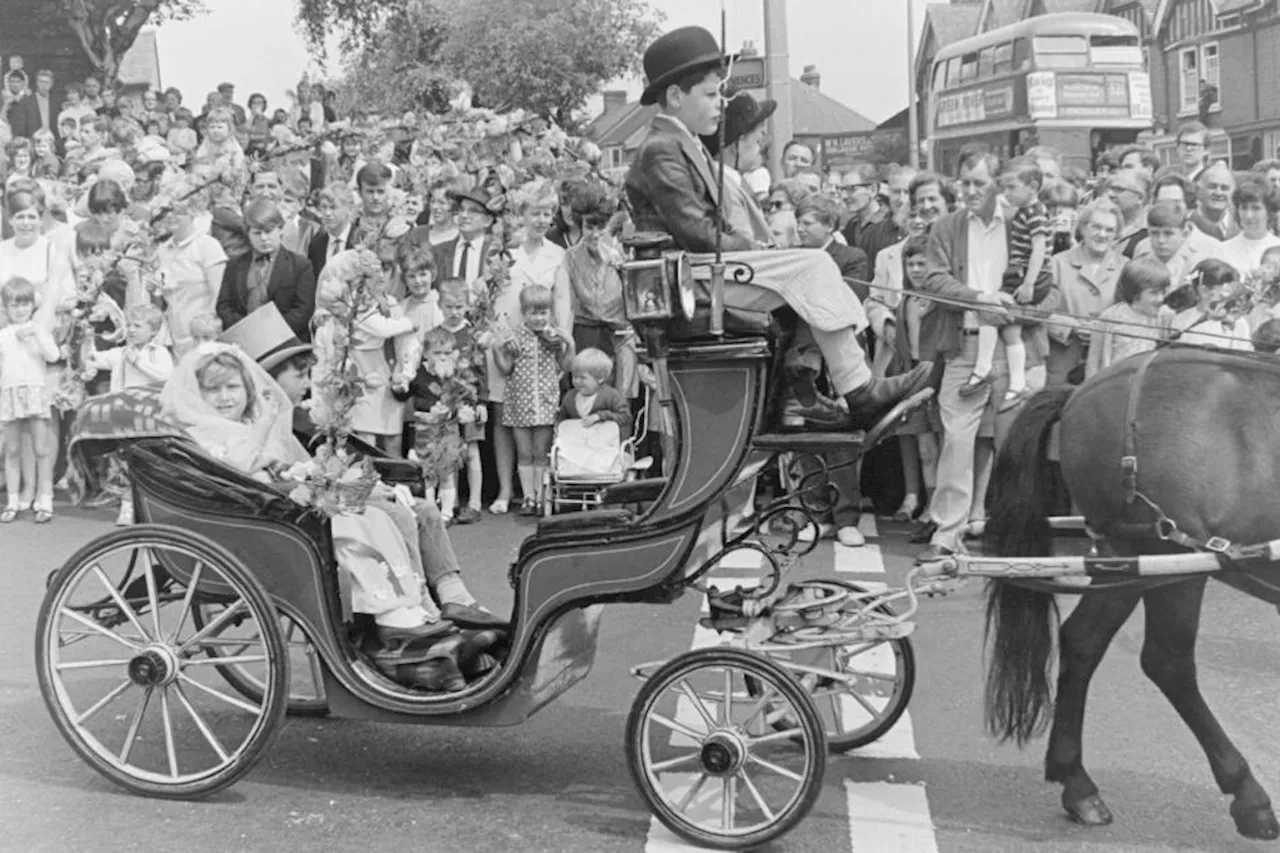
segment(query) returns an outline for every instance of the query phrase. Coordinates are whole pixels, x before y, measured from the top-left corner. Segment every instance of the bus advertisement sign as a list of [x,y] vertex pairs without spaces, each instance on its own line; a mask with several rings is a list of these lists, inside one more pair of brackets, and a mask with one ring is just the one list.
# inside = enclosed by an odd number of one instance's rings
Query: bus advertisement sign
[[1135,71],[1128,74],[1128,93],[1131,118],[1152,121],[1154,117],[1150,78],[1146,72]]
[[935,126],[940,128],[1004,118],[1014,114],[1016,108],[1014,86],[1008,84],[980,89],[976,89],[940,97],[937,102]]
[[1058,103],[1054,72],[1033,72],[1027,74],[1026,81],[1028,112],[1029,117],[1033,119],[1044,119],[1055,118],[1058,114]]

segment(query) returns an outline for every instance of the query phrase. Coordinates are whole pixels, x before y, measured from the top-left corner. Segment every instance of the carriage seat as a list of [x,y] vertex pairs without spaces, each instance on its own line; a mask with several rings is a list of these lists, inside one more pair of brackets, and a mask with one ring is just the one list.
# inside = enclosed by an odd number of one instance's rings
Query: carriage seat
[[538,522],[537,535],[560,534],[629,526],[635,519],[635,515],[632,511],[622,508],[604,508],[580,512],[566,513],[543,518]]
[[204,453],[193,441],[187,438],[168,437],[138,441],[124,450],[134,488],[144,494],[152,494],[160,501],[182,505],[201,512],[277,521],[300,528],[318,544],[327,541],[323,520],[308,508],[297,504],[280,491],[251,478]]

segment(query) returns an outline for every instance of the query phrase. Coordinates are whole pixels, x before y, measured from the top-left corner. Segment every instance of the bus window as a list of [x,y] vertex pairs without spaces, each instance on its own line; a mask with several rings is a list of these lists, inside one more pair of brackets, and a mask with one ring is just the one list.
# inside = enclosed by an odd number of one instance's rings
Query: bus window
[[932,91],[941,91],[946,85],[946,62],[940,62],[935,64],[932,82]]
[[956,86],[960,80],[960,57],[954,57],[947,61],[947,77],[946,84],[948,88]]
[[979,54],[977,76],[981,79],[990,78],[993,74],[993,58],[994,48],[985,48]]
[[1021,71],[1029,67],[1030,63],[1030,42],[1025,38],[1018,38],[1013,42],[1012,63],[1012,71],[1016,72]]
[[1092,61],[1095,65],[1105,65],[1143,67],[1143,55],[1136,36],[1127,35],[1123,36],[1095,35],[1090,37]]
[[1034,36],[1034,50],[1037,68],[1084,68],[1088,66],[1088,52],[1084,36]]
[[972,53],[962,56],[959,71],[959,81],[967,81],[975,79],[977,75],[978,57],[978,53]]
[[1013,45],[1010,43],[1004,43],[994,47],[992,65],[992,74],[995,76],[1011,72],[1012,67]]

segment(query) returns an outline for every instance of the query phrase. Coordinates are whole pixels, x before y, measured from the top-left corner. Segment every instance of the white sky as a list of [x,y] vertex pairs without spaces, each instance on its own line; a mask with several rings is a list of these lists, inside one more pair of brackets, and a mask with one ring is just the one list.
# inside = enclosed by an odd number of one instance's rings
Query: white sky
[[[251,92],[262,91],[273,108],[286,105],[284,91],[294,86],[306,68],[316,68],[293,25],[294,0],[209,0],[210,13],[189,22],[167,24],[157,31],[163,85],[181,88],[187,104],[197,109],[223,79],[236,84],[238,101],[243,104]],[[793,76],[798,77],[804,65],[816,64],[822,76],[822,90],[879,123],[904,107],[907,100],[907,2],[915,3],[915,29],[923,27],[925,0],[773,0],[787,3],[789,53]],[[650,0],[650,5],[666,14],[664,29],[700,24],[719,36],[721,0]],[[728,44],[736,48],[746,39],[754,40],[761,53],[764,49],[762,0],[723,0],[727,15]]]

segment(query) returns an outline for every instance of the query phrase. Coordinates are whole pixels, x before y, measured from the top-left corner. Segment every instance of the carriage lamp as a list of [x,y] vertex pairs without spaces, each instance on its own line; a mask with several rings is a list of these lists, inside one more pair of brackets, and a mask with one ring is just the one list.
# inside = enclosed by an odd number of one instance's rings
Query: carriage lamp
[[629,321],[635,323],[668,321],[681,316],[685,319],[692,319],[696,306],[691,265],[687,253],[671,249],[673,241],[669,235],[657,232],[640,232],[625,242],[629,255],[622,265],[622,275],[624,310]]

